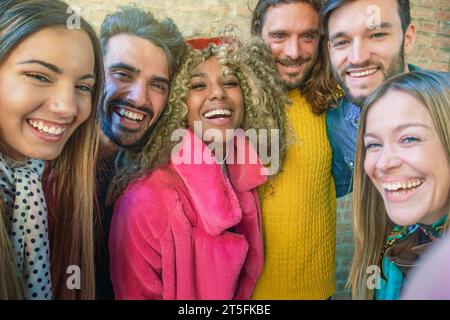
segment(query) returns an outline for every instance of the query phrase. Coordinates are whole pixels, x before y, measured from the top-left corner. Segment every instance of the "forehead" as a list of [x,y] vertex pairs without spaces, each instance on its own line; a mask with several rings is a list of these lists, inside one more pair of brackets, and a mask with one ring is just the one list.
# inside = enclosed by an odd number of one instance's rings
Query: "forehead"
[[311,5],[303,3],[292,3],[290,4],[279,4],[268,8],[264,16],[263,31],[273,31],[277,30],[282,31],[295,31],[300,32],[306,29],[317,28],[319,24],[319,17],[318,13]]
[[89,37],[84,31],[78,30],[69,30],[61,26],[56,27],[51,27],[43,29],[29,36],[18,45],[10,54],[7,59],[10,63],[14,64],[29,60],[38,60],[55,65],[66,73],[83,74],[93,73],[94,67],[94,52],[92,43]]
[[119,34],[112,37],[108,40],[105,57],[105,66],[107,67],[112,64],[119,63],[124,63],[132,66],[146,73],[169,75],[169,66],[168,59],[163,49],[146,39],[132,35],[126,34]]
[[397,0],[359,0],[357,1],[349,1],[341,7],[333,11],[330,15],[328,23],[328,29],[330,35],[337,32],[343,32],[347,34],[357,34],[366,32],[375,23],[391,23],[397,30],[401,30],[401,20],[398,11],[398,7]]
[[431,128],[434,127],[431,117],[427,109],[418,99],[407,93],[397,90],[390,90],[373,104],[368,112],[367,117],[366,131],[379,131],[384,133],[406,124],[411,123],[417,123],[425,125]]
[[221,64],[216,57],[213,56],[208,58],[197,66],[193,71],[194,74],[202,73],[202,74],[207,76],[210,75],[221,75],[224,73],[228,73],[232,71],[227,67]]

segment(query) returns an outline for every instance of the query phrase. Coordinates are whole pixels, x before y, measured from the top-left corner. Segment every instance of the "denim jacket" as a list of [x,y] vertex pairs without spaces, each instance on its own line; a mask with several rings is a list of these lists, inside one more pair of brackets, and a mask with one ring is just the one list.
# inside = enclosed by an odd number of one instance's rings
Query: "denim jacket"
[[[333,155],[332,172],[336,187],[336,195],[338,198],[352,192],[352,177],[355,164],[355,154],[359,123],[360,113],[361,109],[352,103],[344,96],[341,100],[338,107],[327,110],[326,119],[327,133],[332,149]],[[410,71],[417,71],[421,69],[412,65],[408,65]]]

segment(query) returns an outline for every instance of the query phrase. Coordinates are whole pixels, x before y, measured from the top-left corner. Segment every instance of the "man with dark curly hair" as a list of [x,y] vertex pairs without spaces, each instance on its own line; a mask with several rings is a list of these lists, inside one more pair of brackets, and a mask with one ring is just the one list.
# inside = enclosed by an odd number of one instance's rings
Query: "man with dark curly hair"
[[256,287],[253,299],[327,299],[335,292],[335,259],[336,207],[334,183],[331,174],[332,151],[327,136],[325,121],[325,112],[339,93],[337,85],[332,76],[324,49],[325,43],[320,35],[319,14],[322,1],[310,0],[259,0],[254,11],[251,28],[253,34],[261,37],[270,48],[276,63],[278,72],[284,81],[292,105],[287,108],[288,117],[296,137],[294,145],[289,147],[283,166],[284,170],[267,187],[260,190],[265,249],[265,261],[263,273]]
[[111,179],[115,172],[114,165],[117,151],[122,148],[136,152],[140,150],[147,140],[165,107],[169,93],[171,78],[177,70],[179,62],[186,49],[183,37],[174,22],[169,18],[158,22],[150,12],[146,12],[135,7],[123,7],[116,12],[106,17],[101,27],[100,38],[103,53],[105,72],[104,109],[103,118],[100,119],[102,132],[101,140],[99,174],[100,182],[98,194],[99,206],[103,213],[102,218],[103,232],[100,251],[97,261],[97,298],[102,299],[113,299],[113,293],[109,275],[109,268],[108,239],[112,204],[107,204],[106,198]]

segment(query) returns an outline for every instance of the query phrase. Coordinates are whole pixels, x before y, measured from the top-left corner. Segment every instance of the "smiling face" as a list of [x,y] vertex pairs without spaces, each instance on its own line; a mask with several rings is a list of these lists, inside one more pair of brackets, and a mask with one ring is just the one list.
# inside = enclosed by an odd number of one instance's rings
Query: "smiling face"
[[86,32],[75,30],[68,30],[63,27],[50,27],[33,34],[20,43],[0,64],[0,136],[2,151],[8,156],[16,160],[21,161],[28,157],[37,159],[50,160],[56,158],[61,152],[65,144],[77,127],[89,117],[92,109],[92,100],[91,93],[94,86],[94,54],[92,44]]
[[404,35],[397,6],[397,0],[361,0],[359,1],[350,1],[331,13],[328,23],[329,48],[333,74],[349,99],[357,105],[362,105],[363,100],[383,82],[388,78],[408,70],[405,61],[405,55],[409,54],[413,47],[415,36],[415,27],[411,24]]
[[188,109],[188,125],[194,130],[194,121],[201,121],[203,130],[203,134],[207,129],[217,129],[221,131],[224,143],[226,135],[226,129],[236,129],[240,127],[242,123],[244,114],[244,105],[243,96],[238,79],[235,75],[229,74],[224,74],[222,67],[216,57],[211,57],[199,65],[193,72],[191,79],[191,88],[187,97],[186,102]]
[[261,35],[262,39],[270,46],[272,54],[275,59],[278,71],[288,89],[298,88],[305,81],[305,77],[312,68],[316,61],[319,42],[319,17],[318,13],[311,5],[303,3],[294,3],[290,4],[279,4],[275,6],[269,7],[265,15]]
[[123,147],[131,147],[145,143],[146,137],[166,106],[169,90],[169,63],[164,50],[145,39],[127,34],[119,34],[110,38],[107,45],[105,60],[106,87],[105,92],[106,113],[102,121],[102,132],[117,145]]
[[391,220],[397,224],[404,226],[418,223],[433,224],[448,211],[450,192],[450,169],[446,153],[427,110],[419,101],[410,95],[400,91],[390,91],[372,105],[367,115],[367,124],[364,140],[366,151],[364,167],[367,174],[383,198],[387,212]]

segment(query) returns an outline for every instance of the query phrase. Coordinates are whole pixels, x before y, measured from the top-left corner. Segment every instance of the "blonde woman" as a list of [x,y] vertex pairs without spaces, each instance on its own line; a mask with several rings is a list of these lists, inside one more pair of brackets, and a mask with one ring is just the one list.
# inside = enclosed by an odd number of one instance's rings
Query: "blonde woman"
[[[228,38],[207,40],[205,49],[200,41],[195,42],[201,49],[188,52],[173,83],[168,105],[143,152],[133,159],[133,154],[127,157],[129,165],[120,175],[130,181],[134,174],[138,179],[133,179],[115,204],[109,242],[112,280],[116,298],[121,299],[250,299],[263,266],[263,250],[260,209],[256,188],[267,181],[266,170],[259,159],[262,155],[259,142],[268,146],[268,154],[275,155],[280,149],[280,158],[271,160],[281,162],[285,152],[285,134],[284,93],[270,54],[260,40],[247,43]],[[258,135],[259,141],[247,139],[241,130],[253,129],[258,132],[278,130],[280,137],[280,146],[267,144],[266,137]]]
[[[92,299],[95,291],[93,254],[94,170],[98,140],[98,130],[96,124],[96,108],[103,79],[103,67],[98,43],[93,29],[80,17],[70,18],[68,5],[60,1],[50,0],[7,0],[0,3],[0,196],[0,299]],[[80,285],[73,288],[67,286],[68,276],[78,270]],[[68,28],[70,21],[78,21],[78,27]]]
[[448,73],[418,71],[409,73],[390,79],[372,94],[365,103],[358,139],[357,163],[354,182],[353,219],[356,247],[349,281],[355,299],[398,299],[410,269],[419,263],[418,259],[433,240],[440,237],[448,228],[450,188],[450,81]]

